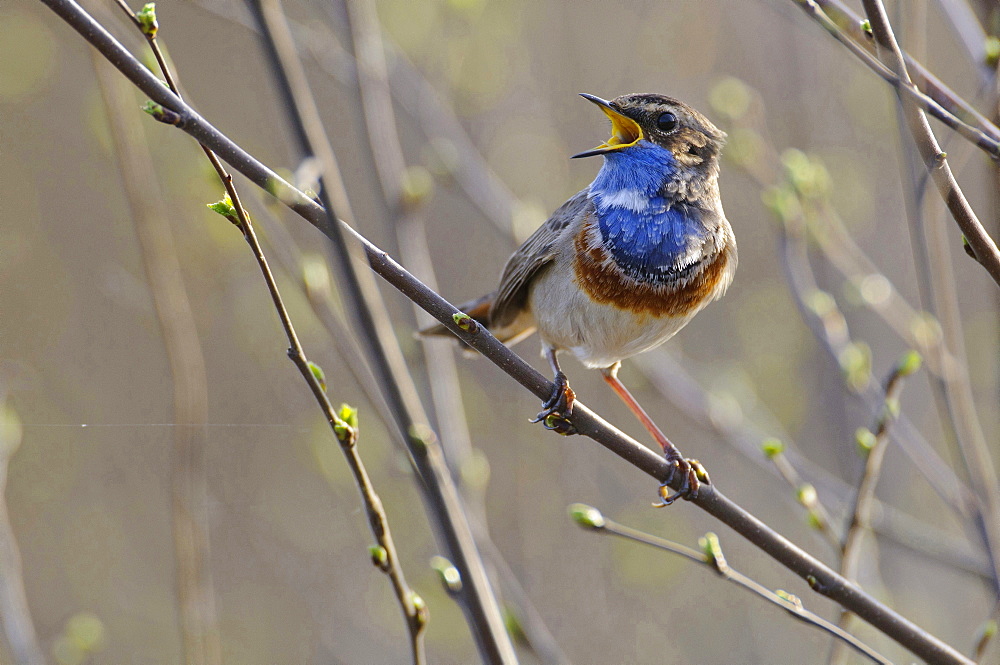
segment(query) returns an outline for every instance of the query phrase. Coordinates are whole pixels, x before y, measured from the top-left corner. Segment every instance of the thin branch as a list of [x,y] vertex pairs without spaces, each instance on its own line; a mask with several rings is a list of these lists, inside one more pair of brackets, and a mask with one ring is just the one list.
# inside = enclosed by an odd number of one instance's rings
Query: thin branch
[[[765,429],[753,426],[742,426],[728,418],[714,417],[711,398],[689,372],[686,367],[695,361],[687,357],[682,365],[672,354],[660,352],[658,362],[647,367],[649,377],[655,387],[692,419],[704,424],[746,457],[771,472],[779,473],[774,464],[767,462],[760,443],[771,437],[781,426],[773,423]],[[940,530],[875,499],[871,528],[880,535],[921,555],[992,580],[992,568],[988,559],[979,549],[973,549],[966,539],[943,535]],[[811,482],[825,495],[840,498],[854,492],[853,488],[798,453],[789,436],[779,433],[783,456],[797,473],[805,473]],[[742,398],[743,404],[752,403],[753,398]]]
[[870,441],[864,442],[869,449],[864,470],[860,479],[857,492],[843,545],[843,558],[840,572],[849,579],[855,580],[857,575],[860,539],[870,527],[871,515],[875,493],[889,439],[889,430],[899,411],[899,394],[902,389],[904,377],[914,372],[919,365],[919,361],[908,355],[897,366],[890,375],[885,384],[885,401],[875,424],[868,432],[871,436]]
[[987,651],[995,642],[998,631],[998,613],[1000,613],[1000,606],[995,606],[990,618],[985,621],[980,628],[975,645],[972,650],[974,659],[977,663],[984,662]]
[[[919,78],[919,86],[906,87],[898,76],[875,57],[875,47],[871,40],[871,35],[862,28],[860,20],[838,0],[793,0],[797,5],[874,72],[897,89],[908,87],[901,94],[906,95],[923,109],[995,159],[1000,159],[1000,130],[973,107],[949,90],[932,74],[908,55],[904,56],[908,66],[913,67]],[[974,119],[978,126],[973,126],[961,119],[960,115]],[[920,88],[927,88],[930,94],[923,93]]]
[[[372,562],[389,577],[408,626],[414,665],[420,665],[425,662],[422,634],[427,621],[427,614],[424,602],[408,585],[401,567],[383,506],[371,482],[357,448],[357,429],[344,418],[353,415],[350,410],[342,414],[335,411],[326,393],[321,370],[307,359],[279,292],[276,282],[266,260],[248,214],[242,204],[232,178],[213,151],[204,144],[200,144],[203,151],[217,173],[227,192],[228,200],[214,205],[213,209],[225,216],[240,229],[258,264],[289,343],[288,356],[299,370],[322,410],[347,459],[364,502],[370,527],[378,543],[378,548],[372,551]],[[123,0],[118,0],[121,7],[132,19],[147,39],[171,91],[180,98],[180,93],[156,40],[158,28],[154,12],[145,10],[139,15],[133,14]]]
[[369,523],[380,549],[373,550],[372,556],[374,564],[389,577],[409,628],[414,665],[425,663],[422,633],[427,621],[427,614],[423,601],[406,582],[389,528],[388,519],[381,501],[375,491],[357,448],[357,429],[333,408],[315,365],[308,360],[298,339],[248,215],[240,202],[230,175],[226,173],[224,180],[238,224],[250,246],[267,285],[273,303],[289,342],[288,356],[299,370],[320,406],[346,457],[364,501]]
[[832,527],[832,519],[829,511],[820,499],[819,494],[814,485],[803,480],[801,476],[784,453],[784,446],[776,440],[764,441],[764,454],[770,459],[778,473],[795,492],[798,502],[807,510],[811,525],[818,530],[835,550],[839,549],[840,543],[839,539]]
[[676,554],[713,569],[719,576],[751,592],[782,609],[794,617],[827,632],[871,661],[885,665],[893,665],[890,661],[862,641],[841,628],[805,608],[799,598],[786,592],[775,592],[729,566],[722,551],[718,538],[713,532],[700,539],[702,551],[695,550],[684,545],[655,536],[608,519],[598,509],[581,504],[575,504],[569,508],[571,516],[582,527],[605,534],[617,536]]
[[[843,544],[840,571],[846,578],[856,582],[860,563],[862,537],[871,529],[871,518],[876,490],[889,440],[889,429],[899,412],[899,397],[905,377],[918,370],[920,363],[920,355],[908,354],[897,365],[886,380],[884,388],[885,400],[873,428],[859,431],[858,441],[866,446],[868,453],[864,470],[859,481],[858,488]],[[843,610],[837,624],[847,631],[852,614]],[[843,662],[847,653],[835,651],[830,662]]]
[[[904,200],[907,225],[917,278],[916,283],[920,301],[938,326],[937,344],[951,361],[947,371],[929,376],[931,391],[942,425],[945,442],[956,447],[974,491],[969,518],[973,523],[982,543],[982,550],[990,560],[991,580],[994,588],[1000,586],[998,554],[995,549],[996,537],[991,537],[991,532],[996,533],[995,518],[988,517],[989,501],[984,506],[981,489],[997,481],[989,469],[972,468],[975,449],[985,450],[987,446],[976,411],[970,383],[961,319],[958,310],[959,292],[950,258],[948,232],[943,211],[937,219],[929,220],[923,209],[929,177],[920,164],[916,146],[910,138],[905,119],[906,111],[901,103],[898,107],[900,136],[905,153],[907,195]],[[977,486],[977,477],[984,479]]]
[[[789,541],[723,495],[715,486],[707,485],[692,502],[735,530],[783,565],[810,583],[811,588],[854,612],[919,657],[932,662],[972,664],[967,657],[883,604]],[[329,219],[323,207],[289,184],[206,121],[162,84],[109,34],[72,0],[41,0],[105,56],[142,91],[164,107],[162,118],[208,146],[252,181],[271,192],[287,206],[321,230],[328,230]],[[341,223],[340,228],[361,244],[374,271],[433,316],[467,344],[478,351],[539,398],[546,399],[553,389],[552,383],[479,326],[468,325],[468,318],[440,296],[426,287],[384,252],[348,226]],[[672,468],[664,458],[613,427],[579,401],[574,408],[573,424],[580,433],[593,439],[648,475],[662,482],[670,476]],[[682,480],[676,477],[673,481],[678,488]]]
[[[428,173],[426,186],[419,191],[412,188],[406,192],[406,162],[400,143],[391,90],[389,86],[383,40],[374,3],[369,0],[346,2],[348,22],[355,53],[357,87],[360,94],[368,146],[376,171],[384,202],[389,210],[387,227],[395,233],[401,257],[404,263],[411,266],[419,263],[422,267],[420,279],[433,288],[436,279],[426,243],[425,228],[420,210],[430,195],[433,184]],[[453,354],[436,339],[421,338],[436,417],[441,429],[441,444],[447,454],[453,447],[464,460],[471,454],[470,432],[464,418],[465,411],[457,384],[457,374]],[[456,482],[460,482],[459,467],[463,459],[448,454],[446,461]],[[477,514],[480,535],[488,537],[485,531],[485,517],[480,498]],[[423,313],[414,305],[416,316]]]
[[335,156],[324,129],[285,17],[278,0],[252,0],[249,4],[257,19],[281,89],[288,102],[289,117],[304,153],[317,158],[321,170],[319,198],[323,205],[318,226],[332,241],[345,295],[366,349],[367,356],[392,412],[397,435],[409,452],[421,479],[427,505],[446,542],[450,558],[461,573],[463,583],[458,595],[481,655],[488,663],[516,663],[517,659],[450,473],[444,461],[439,442],[430,430],[388,321],[377,326],[372,305],[378,297],[377,289],[369,273],[356,273],[352,258],[359,248],[346,242],[329,193],[331,185],[340,199],[347,200],[338,176]]
[[[964,235],[975,258],[1000,286],[1000,251],[980,222],[962,192],[949,167],[946,156],[936,141],[924,114],[925,109],[944,121],[942,112],[951,115],[917,90],[908,76],[901,53],[893,38],[885,36],[888,22],[872,18],[874,9],[873,0],[865,0],[864,4],[871,20],[874,33],[881,46],[889,50],[893,58],[890,74],[881,76],[891,83],[899,96],[911,110],[907,114],[911,129],[924,162],[954,219]],[[845,35],[823,12],[814,0],[794,0],[836,38],[878,73],[886,67],[878,62],[864,49]],[[998,155],[995,139],[991,139],[990,153],[995,159]],[[981,139],[966,137],[982,147]],[[955,124],[954,128],[965,136],[966,131]]]

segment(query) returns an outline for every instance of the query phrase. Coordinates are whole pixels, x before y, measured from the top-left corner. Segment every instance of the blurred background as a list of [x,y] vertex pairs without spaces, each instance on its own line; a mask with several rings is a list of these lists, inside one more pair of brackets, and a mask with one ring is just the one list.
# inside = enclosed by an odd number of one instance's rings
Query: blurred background
[[[908,350],[918,349],[925,363],[903,386],[877,493],[876,538],[865,538],[857,579],[869,592],[967,654],[998,601],[986,550],[957,488],[969,482],[956,441],[979,432],[995,458],[1000,424],[998,286],[962,249],[962,237],[932,187],[924,193],[891,89],[791,1],[716,0],[609,3],[556,0],[376,0],[376,31],[340,2],[290,0],[284,4],[339,161],[358,230],[430,281],[420,249],[425,243],[438,292],[457,304],[492,290],[512,249],[597,173],[599,161],[567,159],[607,138],[607,121],[576,93],[660,92],[687,101],[730,134],[721,180],[723,202],[738,239],[741,264],[730,292],[660,349],[625,363],[620,375],[680,449],[703,462],[723,492],[811,553],[837,568],[841,554],[800,499],[799,482],[813,485],[839,539],[865,462],[856,430],[877,426],[884,380]],[[40,3],[16,0],[0,4],[0,427],[7,470],[6,509],[23,560],[23,587],[42,651],[51,663],[183,663],[174,518],[179,478],[192,480],[184,495],[204,525],[221,663],[405,663],[410,657],[404,624],[388,581],[368,560],[372,536],[344,458],[296,369],[257,267],[239,231],[204,207],[224,193],[192,138],[138,112],[145,99],[96,63],[85,41]],[[465,357],[446,339],[425,348],[412,333],[426,322],[398,292],[380,283],[393,329],[444,446],[453,456],[473,520],[490,534],[487,552],[506,606],[522,617],[514,579],[563,654],[520,645],[523,662],[632,663],[814,663],[827,659],[831,638],[683,559],[577,528],[566,513],[573,501],[595,505],[609,517],[693,547],[706,531],[718,532],[730,565],[835,621],[840,609],[731,531],[691,505],[651,511],[655,482],[586,438],[558,437],[528,423],[539,401],[483,358]],[[431,610],[426,636],[431,663],[479,662],[461,610],[448,596],[428,562],[441,551],[407,460],[313,304],[337,288],[325,270],[325,238],[237,176],[306,351],[325,370],[331,399],[360,409],[360,451],[382,498],[408,579]],[[242,4],[208,0],[158,1],[160,37],[188,99],[205,118],[266,164],[309,182],[252,20]],[[994,28],[993,4],[911,0],[887,4],[903,47],[985,115],[994,116],[996,81],[984,39],[963,18]],[[387,204],[369,140],[353,53],[361,30],[383,38],[397,127],[404,171],[395,170],[406,208]],[[932,121],[964,191],[993,238],[998,236],[996,167],[979,149]],[[188,355],[195,380],[183,416],[150,270],[181,289],[190,317]],[[598,377],[569,358],[563,365],[579,398],[639,441],[653,443]],[[145,41],[112,2],[81,3],[135,54],[150,59]],[[965,381],[979,418],[949,418],[947,395]],[[775,438],[802,479],[788,482],[760,449]],[[889,658],[907,663],[910,653],[862,626],[858,633]],[[121,164],[131,145],[154,171],[124,163],[138,190],[130,197]],[[433,401],[446,385],[453,356],[459,402]],[[535,338],[515,350],[547,375]],[[7,643],[0,660],[16,662]]]

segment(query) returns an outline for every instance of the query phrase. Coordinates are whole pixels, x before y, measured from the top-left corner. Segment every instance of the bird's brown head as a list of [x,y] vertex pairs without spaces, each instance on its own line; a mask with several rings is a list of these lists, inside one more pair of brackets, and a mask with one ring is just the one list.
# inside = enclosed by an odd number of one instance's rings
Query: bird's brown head
[[670,150],[679,166],[695,168],[717,164],[717,159],[727,135],[701,113],[681,101],[660,94],[644,93],[632,93],[619,96],[609,101],[587,94],[581,95],[602,109],[612,122],[612,136],[604,143],[593,149],[573,156],[582,157],[605,154],[615,151],[624,150],[646,140]]

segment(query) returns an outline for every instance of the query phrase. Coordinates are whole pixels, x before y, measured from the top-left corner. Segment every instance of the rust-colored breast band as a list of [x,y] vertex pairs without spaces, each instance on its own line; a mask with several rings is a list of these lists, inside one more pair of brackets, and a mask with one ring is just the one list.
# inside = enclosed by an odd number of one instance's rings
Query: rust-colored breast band
[[595,301],[637,314],[646,314],[658,317],[682,317],[699,308],[714,292],[724,273],[728,259],[725,252],[720,252],[694,276],[682,284],[668,282],[659,284],[638,281],[623,272],[597,240],[599,235],[592,221],[588,221],[574,239],[576,254],[573,264],[576,282]]

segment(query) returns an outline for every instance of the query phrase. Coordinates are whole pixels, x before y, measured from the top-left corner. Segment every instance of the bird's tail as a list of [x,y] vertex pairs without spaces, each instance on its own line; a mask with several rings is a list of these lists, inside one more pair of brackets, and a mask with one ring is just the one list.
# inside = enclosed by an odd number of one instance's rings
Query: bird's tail
[[[495,328],[491,325],[490,312],[497,293],[493,292],[471,301],[459,305],[458,309],[491,331],[498,340],[506,344],[513,344],[534,332],[534,327],[528,328],[522,325],[506,326],[500,329]],[[438,324],[418,331],[418,336],[448,336],[453,334],[444,325]]]

